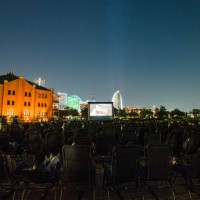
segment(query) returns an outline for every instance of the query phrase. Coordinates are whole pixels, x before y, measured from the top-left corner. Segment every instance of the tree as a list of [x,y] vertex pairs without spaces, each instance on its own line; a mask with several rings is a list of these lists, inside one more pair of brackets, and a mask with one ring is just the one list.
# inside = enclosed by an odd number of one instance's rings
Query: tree
[[144,108],[140,113],[140,117],[144,119],[147,118],[152,118],[153,116],[153,112],[149,109]]
[[78,116],[79,114],[78,110],[74,109],[70,109],[69,111],[70,115],[74,116]]
[[200,116],[200,109],[194,109],[193,108],[192,113],[194,116],[196,118]]
[[119,117],[127,117],[128,114],[127,113],[125,109],[119,109],[118,113]]
[[59,110],[59,117],[62,118],[65,116],[69,116],[70,114],[69,115],[69,110]]
[[129,114],[130,117],[132,117],[136,118],[140,115],[138,113],[132,110]]
[[87,119],[88,117],[88,107],[84,107],[81,111],[81,114],[83,118]]
[[170,116],[175,119],[180,119],[184,117],[186,113],[182,111],[181,111],[177,108],[175,109],[170,112]]
[[169,113],[164,106],[160,106],[160,109],[156,110],[155,117],[159,118],[160,119],[167,119],[168,117],[168,113]]
[[116,116],[118,116],[118,108],[117,110],[114,106],[113,108],[115,117]]

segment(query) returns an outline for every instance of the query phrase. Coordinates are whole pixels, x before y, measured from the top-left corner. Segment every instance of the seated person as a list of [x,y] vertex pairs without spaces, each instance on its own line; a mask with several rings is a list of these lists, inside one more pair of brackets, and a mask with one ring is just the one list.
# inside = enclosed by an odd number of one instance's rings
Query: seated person
[[61,160],[60,159],[61,155],[59,154],[55,156],[56,155],[51,154],[50,157],[50,158],[46,165],[46,170],[50,173],[48,174],[52,177],[56,176],[58,171],[57,169],[60,168],[61,163],[60,162]]
[[[30,162],[28,165],[26,160],[19,163],[16,167],[15,171],[17,175],[22,175],[24,180],[26,181],[27,177],[26,174],[30,177],[30,173],[32,173],[33,175],[32,180],[34,178],[34,173],[36,179],[36,172],[43,180],[47,180],[54,178],[57,174],[57,167],[58,167],[57,163],[60,163],[60,159],[59,158],[54,156],[53,159],[49,160],[45,155],[44,152],[39,152],[34,155],[33,164],[30,168]],[[28,183],[28,180],[27,181]]]

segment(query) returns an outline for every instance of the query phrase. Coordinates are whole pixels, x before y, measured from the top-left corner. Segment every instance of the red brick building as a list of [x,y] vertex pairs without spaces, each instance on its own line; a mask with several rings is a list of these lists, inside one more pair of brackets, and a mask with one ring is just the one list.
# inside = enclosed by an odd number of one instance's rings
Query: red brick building
[[55,95],[53,89],[49,89],[45,88],[23,78],[23,76],[16,76],[11,72],[0,76],[0,116],[6,116],[9,122],[12,117],[17,116],[20,121],[29,122],[44,121],[48,121],[52,118],[53,114],[53,99]]

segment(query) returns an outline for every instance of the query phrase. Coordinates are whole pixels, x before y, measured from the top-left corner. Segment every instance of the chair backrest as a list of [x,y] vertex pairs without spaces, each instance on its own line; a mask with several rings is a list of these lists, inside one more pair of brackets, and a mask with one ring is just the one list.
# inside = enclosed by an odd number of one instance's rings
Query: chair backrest
[[178,156],[182,151],[184,139],[182,138],[184,138],[184,134],[181,132],[172,132],[169,139],[168,143],[172,145],[173,147],[173,151],[174,155]]
[[75,145],[91,145],[90,138],[86,136],[80,136],[74,139]]
[[1,151],[7,154],[11,154],[11,148],[10,144],[11,140],[10,135],[6,133],[0,133],[0,151]]
[[91,150],[90,146],[86,145],[77,145],[73,146],[69,145],[64,145],[62,149],[62,154],[63,164],[65,176],[65,180],[68,186],[68,183],[73,183],[82,184],[87,183],[91,184],[91,187],[93,185],[92,168],[92,161]]
[[141,150],[142,150],[140,145],[135,144],[130,146],[123,145],[117,146],[113,148],[112,165],[112,184],[116,185],[125,183],[134,182],[137,180],[138,176],[138,167],[139,161],[141,154]]
[[145,145],[156,145],[154,144],[158,145],[156,144],[161,144],[161,134],[158,132],[146,132],[145,135]]
[[100,133],[97,135],[96,142],[96,153],[95,151],[96,156],[105,156],[109,154],[112,150],[115,145],[115,135],[113,134]]
[[191,163],[191,168],[193,176],[194,177],[198,179],[200,182],[200,151],[198,151],[192,156]]
[[0,184],[7,184],[12,182],[11,179],[11,175],[8,164],[8,161],[6,157],[6,154],[2,152],[0,152]]
[[16,143],[21,144],[25,141],[22,140],[24,139],[23,136],[22,130],[18,124],[12,124],[11,126],[10,124],[9,132],[11,139],[11,141],[18,142]]
[[49,154],[53,153],[51,154],[56,155],[59,153],[61,154],[62,152],[63,141],[62,140],[62,134],[58,133],[47,133],[46,137],[47,147],[47,153]]
[[39,131],[35,130],[31,130],[27,132],[26,131],[25,142],[25,146],[27,154],[32,155],[33,155],[37,152],[41,150],[42,147],[40,135]]
[[187,139],[187,142],[185,151],[187,151],[184,153],[189,154],[195,154],[200,146],[200,137],[199,133],[193,133],[195,134],[191,134]]
[[132,142],[136,144],[138,143],[138,135],[136,133],[132,132],[125,132],[124,134],[123,132],[122,139],[122,144],[126,144],[128,142]]
[[151,145],[147,146],[146,153],[145,151],[146,157],[147,171],[147,175],[146,179],[152,181],[171,181],[172,169],[172,164],[171,160],[173,155],[172,146],[168,144],[161,144],[159,145]]

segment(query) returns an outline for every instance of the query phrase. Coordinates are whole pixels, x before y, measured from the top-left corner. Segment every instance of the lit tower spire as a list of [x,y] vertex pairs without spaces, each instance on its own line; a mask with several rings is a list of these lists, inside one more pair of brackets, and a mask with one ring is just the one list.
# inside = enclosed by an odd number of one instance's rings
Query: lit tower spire
[[123,109],[122,97],[119,90],[117,90],[114,94],[112,98],[113,105],[116,109],[120,110],[118,109]]

